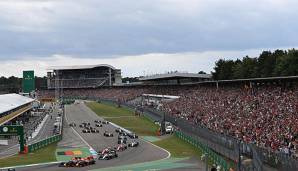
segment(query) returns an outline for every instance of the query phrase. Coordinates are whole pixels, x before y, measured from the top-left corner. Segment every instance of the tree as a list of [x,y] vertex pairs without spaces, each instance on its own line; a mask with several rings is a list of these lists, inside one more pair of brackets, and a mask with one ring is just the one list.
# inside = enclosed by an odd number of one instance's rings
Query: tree
[[214,68],[215,72],[212,72],[213,78],[216,80],[223,80],[227,79],[225,80],[232,79],[233,77],[233,68],[235,64],[233,60],[227,60],[222,59],[218,60],[215,64],[215,66]]
[[216,61],[214,69],[215,70],[212,74],[215,80],[229,79],[252,78],[260,77],[283,76],[291,76],[298,75],[298,50],[292,49],[285,51],[277,49],[273,52],[268,51],[264,51],[256,58],[252,58],[248,56],[245,57],[241,60],[237,59],[237,61],[220,59],[221,60]]

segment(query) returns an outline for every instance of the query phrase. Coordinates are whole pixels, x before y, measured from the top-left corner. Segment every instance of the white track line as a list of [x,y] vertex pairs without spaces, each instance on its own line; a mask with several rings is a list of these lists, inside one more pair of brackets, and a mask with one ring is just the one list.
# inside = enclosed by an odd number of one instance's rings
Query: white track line
[[[0,154],[2,154],[11,150],[15,150],[13,149],[17,146],[19,146],[19,144],[16,144],[8,148],[4,151],[0,152]],[[4,156],[4,158],[5,158],[5,157]]]
[[168,153],[168,156],[162,159],[159,160],[163,160],[168,159],[171,157],[171,153],[165,149],[154,144],[149,141],[148,141],[144,139],[141,139],[144,141],[162,150]]
[[[79,134],[72,126],[71,128],[75,134],[77,134],[82,141],[90,148],[93,149],[93,147]],[[65,113],[64,116],[65,114],[65,119],[68,125],[69,123],[67,118],[66,111]]]
[[[0,159],[2,159],[16,155],[18,153],[13,153],[15,154],[11,154],[1,157]],[[10,151],[10,150],[9,149],[9,151]]]
[[[153,146],[158,148],[168,153],[168,156],[162,159],[159,160],[162,160],[167,159],[171,157],[171,153],[165,149],[162,148],[154,144],[149,141],[146,140],[142,138],[140,138],[141,140],[150,144],[153,145]],[[132,133],[131,131],[120,126],[116,124],[109,121],[111,125],[112,125],[117,128],[120,128],[127,132]]]

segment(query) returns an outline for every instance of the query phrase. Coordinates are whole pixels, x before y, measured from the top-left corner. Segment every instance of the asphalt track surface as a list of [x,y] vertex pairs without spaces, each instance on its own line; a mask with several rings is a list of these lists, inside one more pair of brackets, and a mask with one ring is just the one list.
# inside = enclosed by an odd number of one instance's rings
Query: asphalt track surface
[[[100,128],[96,128],[101,132],[99,133],[82,133],[82,129],[78,126],[83,122],[90,122],[92,127],[96,127],[95,126],[94,120],[103,120],[91,110],[84,104],[80,103],[81,104],[76,104],[65,106],[65,118],[66,120],[65,125],[74,121],[77,125],[77,127],[71,128],[66,132],[64,132],[62,143],[63,147],[67,147],[67,143],[64,142],[69,142],[69,147],[71,147],[76,140],[73,139],[78,137],[82,140],[77,144],[75,142],[75,146],[82,145],[82,141],[84,142],[86,146],[90,147],[97,151],[101,150],[107,147],[113,147],[117,146],[117,137],[118,135],[115,131],[116,128],[110,124],[104,125]],[[141,144],[137,147],[129,148],[122,152],[118,152],[118,158],[110,160],[97,160],[95,165],[90,166],[81,168],[66,168],[58,167],[58,164],[54,164],[19,168],[16,170],[21,171],[25,171],[44,170],[48,171],[81,170],[87,170],[117,166],[126,165],[145,162],[158,160],[166,158],[169,156],[168,152],[141,139],[136,140]],[[104,137],[103,134],[105,130],[114,134],[114,137]],[[131,142],[130,137],[127,142]]]

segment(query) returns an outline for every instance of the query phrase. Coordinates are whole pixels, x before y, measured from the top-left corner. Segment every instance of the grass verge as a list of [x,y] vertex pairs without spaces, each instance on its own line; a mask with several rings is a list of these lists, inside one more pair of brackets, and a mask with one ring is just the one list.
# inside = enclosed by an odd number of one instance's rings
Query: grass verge
[[[143,116],[135,116],[133,111],[128,109],[124,107],[119,108],[114,105],[101,103],[91,102],[86,105],[98,115],[102,117],[106,117],[105,119],[118,125],[122,127],[130,130],[142,136],[155,136],[159,127],[159,126],[155,125],[151,120]],[[128,117],[122,117],[124,116],[130,116]]]
[[24,165],[40,163],[51,162],[56,161],[55,150],[56,152],[57,143],[54,143],[44,148],[38,150],[32,153],[19,155],[19,154],[9,157],[1,159],[0,160],[0,168],[5,167],[16,166],[20,165]]
[[90,102],[86,104],[86,105],[98,115],[102,117],[111,117],[128,116],[132,116],[134,115],[132,111],[126,108],[122,107],[119,108],[112,104],[99,103],[95,102]]
[[107,118],[107,120],[127,129],[128,129],[142,136],[155,136],[159,127],[153,123],[147,118],[143,116],[134,116],[136,117],[131,117],[123,119],[124,118]]
[[198,158],[202,155],[202,152],[197,148],[188,143],[173,135],[172,135],[167,138],[154,142],[152,143],[154,144],[165,149],[170,152],[172,157],[178,157],[176,158],[187,157],[192,157],[194,156]]

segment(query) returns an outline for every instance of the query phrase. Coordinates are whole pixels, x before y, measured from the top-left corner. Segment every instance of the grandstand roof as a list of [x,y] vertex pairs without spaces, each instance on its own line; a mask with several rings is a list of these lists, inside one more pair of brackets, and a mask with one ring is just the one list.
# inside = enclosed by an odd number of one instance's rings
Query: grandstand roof
[[200,74],[192,73],[188,73],[172,72],[174,73],[159,74],[143,77],[138,80],[145,81],[160,79],[164,79],[177,78],[198,78],[211,79],[211,74]]
[[34,101],[34,99],[26,97],[21,95],[15,94],[3,94],[5,95],[0,95],[0,114],[4,113],[26,104]]
[[84,69],[90,69],[98,67],[106,67],[110,68],[114,70],[116,70],[116,68],[108,64],[99,64],[95,65],[81,65],[65,66],[53,66],[48,68],[47,70],[69,70]]

